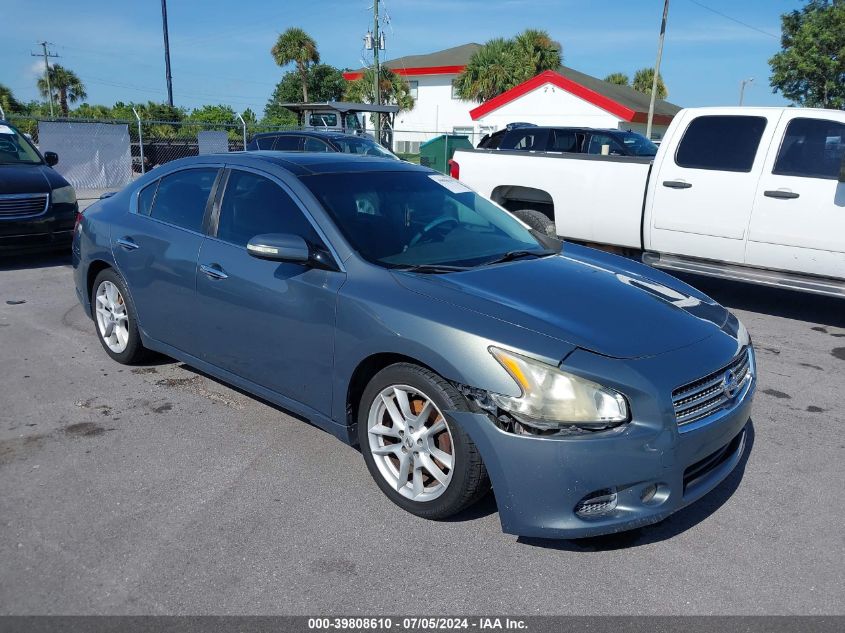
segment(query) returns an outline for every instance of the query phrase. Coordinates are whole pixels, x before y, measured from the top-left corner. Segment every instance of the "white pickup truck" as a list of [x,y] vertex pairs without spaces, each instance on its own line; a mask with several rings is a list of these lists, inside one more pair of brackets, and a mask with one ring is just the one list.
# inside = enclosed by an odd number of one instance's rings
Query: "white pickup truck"
[[659,268],[734,279],[845,298],[845,111],[798,108],[688,108],[675,116],[654,159],[622,156],[500,150],[458,150],[451,161],[451,175],[511,211],[534,228],[572,240],[641,256],[644,262]]

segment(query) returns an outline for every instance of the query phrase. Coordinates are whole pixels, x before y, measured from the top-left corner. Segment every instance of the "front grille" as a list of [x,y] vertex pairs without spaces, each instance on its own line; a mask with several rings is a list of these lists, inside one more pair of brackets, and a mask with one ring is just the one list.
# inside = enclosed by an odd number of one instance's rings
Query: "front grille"
[[678,425],[682,426],[697,421],[731,405],[743,391],[747,383],[752,377],[750,349],[746,347],[733,361],[719,370],[676,389],[672,393],[674,411]]
[[49,197],[47,193],[41,193],[39,194],[4,194],[0,195],[0,218],[7,217],[21,218],[35,216],[44,213],[48,208]]

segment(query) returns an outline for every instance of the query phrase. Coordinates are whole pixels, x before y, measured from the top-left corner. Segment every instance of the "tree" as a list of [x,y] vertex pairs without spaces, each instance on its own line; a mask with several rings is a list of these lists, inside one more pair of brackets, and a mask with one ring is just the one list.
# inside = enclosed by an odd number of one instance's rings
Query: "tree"
[[[640,92],[650,95],[652,90],[654,74],[654,69],[650,67],[646,67],[636,71],[632,82],[631,87]],[[658,75],[656,98],[665,100],[668,96],[668,90],[662,78],[662,75]]]
[[801,106],[845,109],[845,0],[810,0],[803,8],[782,15],[781,51],[775,54],[769,61],[772,71],[770,82],[774,92],[780,91],[786,98]]
[[[297,71],[291,71],[284,74],[267,103],[265,107],[265,122],[272,125],[296,125],[296,117],[291,111],[284,108],[278,104],[299,102],[302,94],[301,77]],[[306,74],[307,93],[312,101],[319,102],[336,101],[342,99],[346,87],[346,83],[340,70],[332,66],[324,64],[316,64],[308,67]]]
[[284,66],[290,63],[295,63],[301,82],[303,102],[308,102],[308,98],[307,72],[310,65],[319,63],[320,59],[316,43],[302,28],[293,27],[288,29],[278,37],[276,44],[272,47],[271,53],[278,66]]
[[456,89],[462,99],[474,101],[485,101],[498,95],[546,70],[557,69],[562,63],[561,46],[552,40],[546,31],[529,29],[511,39],[496,38],[487,42],[472,55],[466,67],[456,80]]
[[[410,93],[410,87],[407,81],[394,73],[388,67],[382,66],[379,80],[380,94],[380,104],[397,104],[401,111],[411,110],[414,106],[414,99]],[[348,82],[344,98],[349,101],[363,103],[374,103],[374,71],[371,67],[364,71],[362,78]]]
[[23,108],[22,104],[15,98],[10,88],[0,83],[0,105],[5,112],[7,116],[12,113],[20,112]]
[[49,99],[51,89],[55,100],[59,101],[60,112],[63,117],[67,117],[69,112],[69,104],[87,97],[85,86],[74,72],[60,65],[56,64],[49,68],[49,90],[46,76],[38,79],[37,86],[42,96]]
[[[628,75],[624,73],[620,72],[615,72],[608,75],[604,78],[604,81],[613,84],[623,86],[630,86],[630,79]],[[650,85],[649,90],[650,92]]]

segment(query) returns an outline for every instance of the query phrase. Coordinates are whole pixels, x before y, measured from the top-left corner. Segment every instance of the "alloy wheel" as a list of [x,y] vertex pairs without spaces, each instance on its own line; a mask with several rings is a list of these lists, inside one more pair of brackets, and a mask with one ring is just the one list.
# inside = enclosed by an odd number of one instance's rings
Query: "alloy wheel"
[[117,286],[110,281],[105,280],[98,286],[95,297],[95,312],[99,332],[103,340],[110,350],[118,354],[125,351],[129,341],[128,318],[124,297]]
[[431,399],[418,389],[405,385],[392,385],[382,390],[371,405],[368,417],[368,432],[369,448],[380,473],[388,483],[403,496],[413,501],[424,502],[436,499],[447,490],[454,470],[455,457],[451,432],[441,411]]

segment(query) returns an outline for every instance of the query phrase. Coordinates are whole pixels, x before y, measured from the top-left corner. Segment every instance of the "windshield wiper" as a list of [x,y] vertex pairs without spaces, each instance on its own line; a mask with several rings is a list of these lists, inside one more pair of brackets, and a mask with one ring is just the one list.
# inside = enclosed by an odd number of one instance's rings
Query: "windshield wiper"
[[557,254],[557,251],[552,249],[534,250],[526,250],[522,249],[509,251],[497,258],[485,262],[481,265],[488,265],[513,261],[525,257],[534,257],[539,258]]
[[437,274],[466,271],[470,268],[465,267],[435,264],[416,264],[412,265],[391,267],[392,270],[397,270],[405,272],[413,272]]

